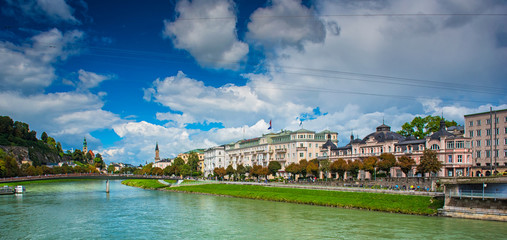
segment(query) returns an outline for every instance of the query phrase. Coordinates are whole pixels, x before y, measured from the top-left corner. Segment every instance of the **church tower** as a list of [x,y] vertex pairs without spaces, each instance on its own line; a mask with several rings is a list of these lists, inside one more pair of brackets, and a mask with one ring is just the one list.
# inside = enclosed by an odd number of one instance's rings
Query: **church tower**
[[155,162],[156,162],[160,161],[159,152],[158,142],[156,143],[155,154]]
[[84,137],[83,146],[83,152],[85,155],[88,151],[87,143],[86,138],[87,137]]

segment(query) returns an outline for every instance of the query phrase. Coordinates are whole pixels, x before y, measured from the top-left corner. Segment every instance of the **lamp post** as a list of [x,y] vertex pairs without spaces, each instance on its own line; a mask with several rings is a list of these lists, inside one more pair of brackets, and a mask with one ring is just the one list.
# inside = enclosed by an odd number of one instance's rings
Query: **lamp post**
[[376,168],[378,167],[374,167],[374,179],[376,182]]

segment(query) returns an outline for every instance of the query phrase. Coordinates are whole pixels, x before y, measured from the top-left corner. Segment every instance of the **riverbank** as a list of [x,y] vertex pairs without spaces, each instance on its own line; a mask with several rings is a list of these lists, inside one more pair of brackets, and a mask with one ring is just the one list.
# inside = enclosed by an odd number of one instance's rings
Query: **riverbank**
[[26,181],[14,182],[0,183],[1,186],[11,186],[24,185],[40,184],[60,182],[67,182],[86,181],[100,181],[100,179],[48,179],[44,180],[38,180]]
[[[177,186],[171,187],[163,186],[155,180],[146,180],[135,183],[140,187],[161,190],[180,192],[204,194],[253,199],[303,204],[336,207],[362,209],[387,212],[422,215],[437,215],[437,209],[443,207],[443,201],[438,199],[426,196],[398,195],[378,193],[333,191],[292,188],[286,188],[250,185],[210,184]],[[127,180],[123,182],[126,185],[133,180]]]

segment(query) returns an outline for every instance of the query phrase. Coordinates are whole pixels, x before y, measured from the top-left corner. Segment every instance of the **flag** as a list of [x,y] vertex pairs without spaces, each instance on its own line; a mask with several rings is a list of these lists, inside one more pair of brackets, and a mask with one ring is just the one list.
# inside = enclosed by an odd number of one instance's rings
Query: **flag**
[[272,128],[272,123],[270,119],[269,127],[268,130],[271,130]]
[[303,121],[301,119],[299,126],[302,126]]

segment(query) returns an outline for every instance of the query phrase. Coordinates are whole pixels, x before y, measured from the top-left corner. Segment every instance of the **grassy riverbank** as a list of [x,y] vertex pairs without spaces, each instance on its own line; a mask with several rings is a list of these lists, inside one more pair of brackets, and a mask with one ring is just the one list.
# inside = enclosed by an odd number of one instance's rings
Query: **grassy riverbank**
[[11,186],[24,185],[24,186],[28,185],[37,184],[54,183],[59,182],[67,182],[86,181],[97,181],[100,179],[47,179],[45,180],[40,180],[26,181],[14,182],[0,183],[0,186],[6,186],[4,185]]
[[[379,193],[330,191],[305,189],[269,187],[252,185],[207,184],[197,185],[183,185],[172,187],[168,187],[160,183],[156,180],[126,180],[121,183],[128,185],[145,188],[194,193],[208,194],[253,199],[305,204],[346,208],[354,208],[397,213],[424,215],[436,215],[437,209],[443,207],[443,201],[426,196],[385,194]],[[128,183],[126,181],[135,183]]]
[[183,186],[168,188],[171,191],[179,191],[195,193],[200,193],[229,196],[244,198],[265,200],[315,205],[348,208],[355,208],[398,213],[426,215],[436,215],[437,209],[443,206],[443,201],[426,196],[404,195],[397,195],[376,193],[360,192],[348,192],[317,190],[269,187],[249,185],[205,184],[207,185]]
[[[161,183],[157,180],[151,179],[128,179],[130,180],[125,180],[121,182],[123,184],[129,186],[137,187],[147,189],[157,189],[166,187],[168,186]],[[168,183],[176,183],[176,181],[174,180],[164,180]]]

